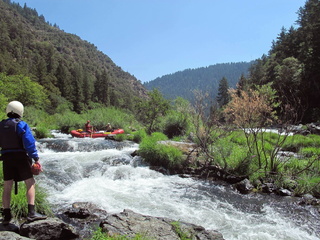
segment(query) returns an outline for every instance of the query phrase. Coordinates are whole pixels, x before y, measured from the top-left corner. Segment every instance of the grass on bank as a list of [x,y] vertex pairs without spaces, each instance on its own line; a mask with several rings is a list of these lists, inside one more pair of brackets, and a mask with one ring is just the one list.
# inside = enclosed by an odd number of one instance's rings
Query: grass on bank
[[184,161],[182,157],[182,152],[176,148],[168,145],[164,143],[159,143],[162,141],[167,141],[168,137],[162,133],[156,132],[151,135],[152,136],[147,136],[143,138],[140,144],[139,148],[139,152],[140,156],[146,160],[150,164],[153,166],[161,166],[169,170],[181,169]]
[[99,228],[99,229],[95,231],[93,235],[90,239],[91,240],[153,240],[153,239],[145,237],[144,236],[140,234],[136,234],[135,236],[131,237],[123,235],[110,236],[109,237],[107,233],[102,232],[101,228]]
[[261,181],[271,181],[275,182],[277,186],[292,190],[294,194],[298,196],[303,194],[310,193],[320,198],[320,136],[316,135],[311,135],[303,136],[301,135],[287,136],[281,146],[281,151],[295,152],[295,156],[292,153],[287,155],[283,154],[282,158],[273,155],[279,150],[277,144],[282,141],[283,136],[280,136],[274,133],[264,133],[263,141],[258,141],[254,152],[250,152],[246,144],[247,140],[245,136],[239,132],[235,132],[229,136],[218,140],[215,144],[213,155],[216,162],[230,172],[239,175],[248,175],[251,182]]
[[[11,203],[11,210],[13,215],[16,219],[20,219],[26,217],[28,213],[28,205],[26,195],[26,187],[24,182],[23,181],[18,183],[18,193],[16,196],[14,193],[15,184],[13,184]],[[36,211],[40,213],[44,214],[48,216],[53,216],[52,210],[50,205],[47,199],[47,195],[45,189],[43,189],[37,185],[36,186],[36,196],[35,203]],[[3,186],[3,177],[2,164],[0,164],[0,184]],[[2,196],[3,191],[3,187],[0,187],[0,196]],[[0,198],[0,203],[2,207],[2,198]]]

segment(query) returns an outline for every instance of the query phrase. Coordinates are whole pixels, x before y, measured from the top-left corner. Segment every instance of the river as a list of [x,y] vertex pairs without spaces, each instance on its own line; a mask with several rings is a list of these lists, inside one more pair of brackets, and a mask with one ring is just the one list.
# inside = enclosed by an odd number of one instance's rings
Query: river
[[152,170],[138,157],[131,157],[131,153],[138,149],[139,145],[131,142],[118,142],[102,139],[81,139],[73,138],[69,135],[55,132],[55,139],[42,139],[37,142],[41,162],[44,169],[43,173],[36,177],[38,184],[48,191],[48,199],[54,209],[69,207],[75,202],[91,202],[110,213],[120,212],[124,209],[129,209],[142,214],[160,217],[166,217],[199,225],[222,233],[226,240],[277,240],[300,240],[314,240],[320,238],[320,215],[312,206],[300,206],[297,199],[293,198],[256,194],[242,195],[232,190],[230,186],[176,176],[168,176]]

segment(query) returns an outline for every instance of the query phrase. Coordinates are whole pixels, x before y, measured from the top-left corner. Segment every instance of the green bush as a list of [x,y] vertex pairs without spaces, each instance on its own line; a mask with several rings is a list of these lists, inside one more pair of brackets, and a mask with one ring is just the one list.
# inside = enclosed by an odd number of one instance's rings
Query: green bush
[[120,142],[126,140],[127,140],[127,138],[126,133],[122,133],[124,134],[117,134],[113,137],[114,139],[115,140]]
[[182,117],[181,115],[176,114],[172,114],[167,117],[167,118],[164,125],[164,129],[163,132],[171,139],[176,136],[180,136],[184,135],[187,131],[188,127],[187,119]]
[[320,136],[311,134],[306,136],[300,135],[288,136],[283,146],[283,150],[291,151],[295,152],[299,152],[299,150],[305,147],[320,147]]
[[296,172],[299,172],[305,168],[308,161],[307,159],[303,159],[291,158],[284,166],[284,171],[288,173],[288,174],[295,175]]
[[133,132],[132,133],[132,138],[131,140],[137,143],[140,143],[147,135],[146,131],[143,129],[141,129],[141,130]]
[[318,176],[311,176],[306,174],[302,174],[297,180],[297,186],[294,190],[294,194],[300,196],[304,194],[310,193],[316,196],[319,196],[320,194],[320,177]]
[[140,144],[139,149],[139,154],[148,162],[153,165],[155,164],[157,165],[161,165],[157,163],[158,159],[157,154],[158,156],[158,152],[156,151],[157,141],[163,141],[168,139],[165,135],[161,133],[155,132],[150,137],[150,135],[144,138]]
[[182,156],[182,152],[176,148],[172,146],[168,145],[164,143],[158,143],[161,141],[167,140],[167,138],[164,134],[156,132],[151,135],[144,138],[140,144],[139,153],[142,158],[151,165],[156,166],[162,166],[169,170],[174,170],[182,168],[183,161]]
[[40,126],[34,129],[36,139],[37,138],[47,138],[52,137],[52,135],[50,131],[47,127]]
[[320,155],[320,149],[317,147],[307,147],[303,148],[298,152],[307,157],[318,156]]
[[242,146],[246,146],[247,142],[246,141],[245,135],[244,135],[243,131],[233,131],[228,138],[229,140],[230,141],[237,144]]

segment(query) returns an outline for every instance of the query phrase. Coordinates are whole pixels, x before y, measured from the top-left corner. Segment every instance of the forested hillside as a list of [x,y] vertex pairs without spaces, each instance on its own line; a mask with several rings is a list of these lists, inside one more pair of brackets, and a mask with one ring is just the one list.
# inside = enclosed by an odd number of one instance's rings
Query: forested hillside
[[220,80],[224,77],[226,78],[230,87],[235,87],[240,78],[242,74],[245,76],[248,74],[248,70],[252,63],[244,62],[237,63],[228,63],[212,65],[211,66],[194,69],[188,69],[171,74],[166,75],[144,84],[145,87],[150,90],[156,88],[160,90],[166,98],[170,99],[174,99],[179,96],[184,98],[192,102],[194,99],[194,95],[193,90],[199,90],[208,93],[211,99],[214,100],[218,93],[219,84]]
[[267,56],[264,56],[260,59],[252,66],[248,80],[249,84],[255,84],[262,85],[268,83],[272,83],[272,87],[277,91],[278,99],[281,104],[279,110],[280,116],[290,111],[294,112],[298,121],[308,122],[320,120],[320,0],[308,0],[305,4],[298,12],[297,26],[289,29],[282,29],[277,39],[273,42],[273,46]]
[[[146,97],[146,91],[140,82],[135,77],[124,71],[119,67],[106,55],[100,51],[92,44],[81,39],[76,35],[67,33],[62,30],[55,24],[53,25],[45,21],[45,17],[41,14],[40,17],[35,9],[31,9],[26,6],[21,6],[9,0],[0,0],[0,74],[1,72],[0,90],[5,89],[12,88],[12,78],[9,76],[21,76],[30,78],[31,82],[35,83],[43,88],[36,87],[39,91],[43,91],[49,101],[45,107],[48,112],[53,112],[61,104],[69,105],[72,110],[78,112],[97,106],[113,106],[131,109],[135,98]],[[3,95],[3,90],[0,94],[0,99],[11,100],[12,96],[8,90],[7,95]]]

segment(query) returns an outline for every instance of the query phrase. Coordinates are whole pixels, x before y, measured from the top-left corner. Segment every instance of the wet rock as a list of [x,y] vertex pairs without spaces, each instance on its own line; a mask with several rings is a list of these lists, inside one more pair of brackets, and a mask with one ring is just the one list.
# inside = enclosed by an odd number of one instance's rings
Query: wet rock
[[252,191],[252,190],[254,187],[248,179],[245,179],[243,180],[238,183],[237,183],[234,185],[237,190],[241,193],[243,194],[247,194]]
[[21,236],[28,237],[32,239],[51,240],[53,239],[58,240],[68,240],[75,239],[79,237],[74,231],[75,230],[71,227],[73,226],[68,225],[61,220],[56,218],[47,218],[49,219],[36,221],[30,223],[26,223],[22,224],[20,228],[20,232]]
[[320,128],[319,123],[311,123],[307,125],[308,129],[309,130],[311,134],[315,134],[320,135]]
[[272,193],[275,189],[275,187],[273,183],[266,183],[262,184],[262,192],[267,193]]
[[9,231],[1,231],[0,234],[0,240],[29,240],[30,238],[23,237],[17,233]]
[[77,234],[83,237],[89,238],[92,234],[98,227],[101,221],[106,217],[107,213],[105,210],[99,209],[96,205],[89,202],[74,202],[71,208],[61,209],[57,215],[57,216],[66,223],[71,225],[74,229]]
[[104,210],[102,210],[98,208],[98,206],[89,202],[76,202],[72,204],[72,209],[74,209],[76,211],[84,211],[89,213],[91,215],[89,216],[101,217],[106,215],[108,213]]
[[150,166],[149,168],[152,170],[159,172],[165,175],[169,175],[170,173],[170,171],[165,168],[161,166]]
[[138,150],[136,150],[130,154],[132,157],[139,156],[139,154]]
[[226,174],[222,175],[223,177],[219,179],[226,181],[226,182],[231,184],[240,183],[246,179],[246,177],[242,176],[238,176],[229,174]]
[[65,212],[66,215],[70,218],[84,219],[88,218],[91,214],[90,213],[87,209],[79,208],[81,209],[70,209]]
[[305,194],[301,197],[305,200],[312,200],[314,197],[310,194]]
[[19,231],[20,231],[18,226],[12,223],[7,224],[9,225],[3,225],[1,222],[0,226],[0,230],[1,232],[4,231],[8,231],[12,232],[19,233]]
[[309,128],[304,126],[301,123],[300,125],[294,126],[290,126],[290,131],[294,134],[298,134],[306,136],[306,135],[311,134],[311,132]]
[[307,205],[320,206],[320,200],[314,197],[310,194],[305,194],[305,196],[304,194],[299,202],[300,205]]
[[159,141],[156,143],[161,144],[172,146],[175,147],[181,151],[183,151],[181,152],[188,155],[191,154],[196,154],[198,153],[194,150],[197,149],[197,145],[194,143],[184,142],[180,142],[167,140],[165,141]]
[[292,192],[287,189],[285,189],[281,188],[277,190],[277,194],[281,196],[291,196],[292,194]]
[[134,237],[137,233],[148,238],[159,240],[180,240],[179,233],[180,232],[188,235],[188,238],[196,240],[196,239],[203,240],[224,240],[223,236],[219,233],[215,231],[210,231],[203,228],[203,227],[188,223],[180,222],[166,218],[155,217],[143,215],[134,212],[130,210],[125,210],[122,212],[117,214],[113,214],[109,216],[103,221],[101,222],[100,226],[104,232],[106,232],[110,235],[125,235],[129,237]]

